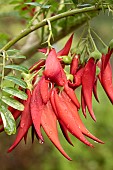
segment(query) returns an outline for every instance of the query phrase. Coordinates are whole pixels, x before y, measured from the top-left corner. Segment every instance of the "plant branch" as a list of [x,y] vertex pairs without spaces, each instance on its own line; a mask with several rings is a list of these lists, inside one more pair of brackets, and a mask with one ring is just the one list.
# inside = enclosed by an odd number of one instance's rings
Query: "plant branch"
[[[27,60],[31,58],[37,51],[37,49],[41,48],[46,47],[44,43],[43,46],[39,40],[37,43],[37,41],[33,43],[31,47],[30,45],[29,47],[24,49],[24,47],[21,51],[21,54],[25,56],[26,56],[26,60],[24,59],[19,59],[17,60],[18,59],[13,59],[13,64],[14,64],[18,65]],[[75,24],[65,31],[64,30],[63,28],[59,33],[54,39],[55,40],[51,41],[51,44],[54,44],[55,43],[69,34],[80,27],[80,26],[84,25],[86,21],[84,20],[83,22],[76,25],[77,24]],[[5,75],[9,74],[10,70],[11,69],[5,69]],[[7,64],[10,64],[10,61],[8,61]],[[2,70],[0,68],[0,74]]]
[[1,51],[3,50],[7,50],[11,47],[17,42],[22,39],[22,38],[26,36],[32,32],[48,24],[47,20],[49,20],[51,22],[56,21],[63,18],[70,16],[72,16],[76,14],[84,13],[89,12],[99,11],[99,10],[103,9],[103,6],[106,10],[108,7],[107,5],[101,5],[97,7],[95,6],[87,7],[80,9],[76,9],[69,11],[53,16],[49,18],[45,19],[34,26],[33,26],[30,28],[28,28],[23,31],[13,39],[6,44],[1,50]]

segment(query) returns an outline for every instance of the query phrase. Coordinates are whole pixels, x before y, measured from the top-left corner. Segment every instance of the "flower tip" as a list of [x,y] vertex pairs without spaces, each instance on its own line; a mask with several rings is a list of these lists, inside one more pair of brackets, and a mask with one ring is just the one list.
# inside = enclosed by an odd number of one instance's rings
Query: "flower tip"
[[101,141],[101,144],[105,144],[105,142]]
[[96,122],[96,118],[94,113],[91,109],[90,114],[90,115],[95,122]]
[[91,148],[95,148],[94,145],[91,144],[90,148],[91,146]]
[[39,139],[39,144],[43,144],[44,142],[44,140],[43,139]]
[[68,159],[69,161],[73,161],[72,160],[66,153],[65,158]]
[[99,139],[94,142],[96,143],[104,144],[106,143]]
[[106,143],[98,139],[98,142],[97,140],[93,142],[98,143],[104,144]]
[[87,143],[83,143],[92,148],[94,148],[94,145],[89,142],[85,142]]
[[69,143],[73,146],[74,147],[73,143]]
[[73,143],[69,140],[68,139],[68,143],[72,146],[74,147]]
[[96,122],[96,117],[94,116],[92,117],[95,122]]
[[72,161],[72,159],[70,158],[67,160]]
[[7,152],[8,153],[10,153],[13,149],[14,148],[10,147]]
[[[83,112],[83,114],[85,118],[86,120],[87,118],[87,117],[86,113]],[[78,109],[77,109],[78,111],[80,110]]]
[[43,49],[38,49],[38,52],[42,52],[42,53],[46,54],[47,50],[47,48],[41,48]]
[[8,150],[7,152],[9,153],[10,152],[18,145],[18,143],[14,143]]
[[74,33],[72,33],[72,36],[71,34],[70,39],[72,39],[74,35]]

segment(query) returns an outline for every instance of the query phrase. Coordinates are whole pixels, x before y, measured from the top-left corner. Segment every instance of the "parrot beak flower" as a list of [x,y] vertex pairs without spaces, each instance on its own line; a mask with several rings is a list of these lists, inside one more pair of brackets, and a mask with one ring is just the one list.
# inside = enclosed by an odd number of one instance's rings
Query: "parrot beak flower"
[[[34,65],[30,67],[31,73],[35,75],[32,81],[32,89],[26,89],[25,91],[28,96],[27,100],[20,101],[24,104],[24,111],[18,111],[10,107],[9,109],[12,113],[16,121],[20,116],[20,122],[18,126],[18,130],[16,138],[14,142],[10,148],[9,148],[8,152],[10,152],[18,145],[20,141],[24,138],[25,142],[27,142],[27,133],[31,126],[32,130],[32,141],[34,141],[34,135],[36,136],[40,143],[45,143],[44,138],[42,133],[41,128],[43,129],[50,140],[53,144],[60,152],[63,156],[69,160],[71,159],[64,150],[61,145],[59,140],[58,133],[58,124],[59,124],[63,135],[69,144],[73,146],[73,144],[69,136],[69,132],[80,141],[86,145],[93,148],[94,146],[85,138],[87,137],[99,143],[103,144],[104,142],[99,139],[91,134],[87,129],[82,121],[80,117],[79,112],[80,107],[82,107],[83,114],[84,114],[86,118],[86,106],[92,118],[96,121],[96,118],[93,111],[92,106],[92,94],[93,92],[98,99],[96,85],[98,79],[100,79],[101,83],[105,90],[109,98],[112,100],[107,87],[103,79],[106,77],[109,81],[109,87],[111,83],[111,68],[108,60],[105,65],[105,56],[102,56],[100,66],[93,57],[89,58],[84,65],[79,65],[79,57],[81,56],[75,55],[70,64],[70,73],[73,77],[73,81],[67,79],[67,75],[65,70],[65,66],[66,65],[62,66],[62,62],[60,57],[67,55],[70,51],[73,35],[72,35],[67,42],[63,49],[57,52],[53,47],[49,52],[46,60],[41,60]],[[81,85],[81,105],[79,101],[76,96],[75,89]],[[100,75],[96,75],[96,68],[97,66],[101,68]],[[39,71],[43,68],[42,75],[38,75]],[[43,49],[39,51],[45,53],[46,53],[47,49]],[[109,70],[110,74],[110,78],[106,73],[106,70]],[[103,61],[106,68],[103,69]],[[2,121],[0,119],[0,125],[2,125]]]

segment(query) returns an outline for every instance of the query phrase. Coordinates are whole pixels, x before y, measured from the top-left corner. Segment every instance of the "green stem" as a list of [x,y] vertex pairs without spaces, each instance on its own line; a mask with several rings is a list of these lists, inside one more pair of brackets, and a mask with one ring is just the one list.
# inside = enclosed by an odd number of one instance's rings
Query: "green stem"
[[76,48],[78,48],[81,42],[86,30],[86,28],[84,28],[82,32],[78,42],[76,46]]
[[100,41],[103,45],[104,47],[108,47],[107,46],[98,35],[93,29],[91,30]]
[[51,49],[51,43],[50,42],[52,37],[53,39],[52,29],[50,21],[47,19],[47,21],[49,29],[49,35],[47,41],[49,49],[50,47]]
[[[33,26],[30,28],[28,28],[23,31],[13,39],[6,44],[1,50],[1,51],[6,50],[7,50],[11,47],[17,42],[32,32],[48,24],[47,21],[48,20],[51,22],[61,19],[66,17],[75,15],[76,14],[84,13],[89,12],[98,11],[102,9],[102,6],[101,5],[97,7],[93,6],[80,9],[76,9],[62,13],[52,17],[45,19],[42,21],[38,23],[34,26]],[[106,5],[104,5],[104,8],[106,9],[109,7]]]
[[39,66],[42,61],[41,61],[35,65],[30,69],[29,70],[30,73],[38,67],[38,64]]
[[90,27],[89,25],[88,33],[89,39],[91,42],[95,52],[96,49],[97,51],[97,48],[94,41],[92,36],[91,33]]
[[4,70],[6,57],[6,53],[7,52],[3,51],[3,57],[2,55],[3,59],[2,68],[2,72],[1,85],[1,90],[3,86],[4,73]]

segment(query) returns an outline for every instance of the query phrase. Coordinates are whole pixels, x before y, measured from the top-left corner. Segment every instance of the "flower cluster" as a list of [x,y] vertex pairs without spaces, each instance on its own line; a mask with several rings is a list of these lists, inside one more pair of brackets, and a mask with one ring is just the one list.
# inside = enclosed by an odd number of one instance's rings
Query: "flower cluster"
[[[90,56],[85,63],[80,63],[80,55],[75,54],[71,56],[70,63],[70,73],[67,74],[65,70],[65,65],[67,64],[67,60],[65,58],[69,54],[72,42],[73,34],[69,39],[65,45],[63,49],[58,52],[53,48],[49,50],[48,55],[46,60],[42,59],[36,63],[30,68],[31,72],[34,76],[32,82],[32,90],[28,89],[25,91],[28,96],[27,100],[21,101],[25,107],[23,111],[19,111],[11,107],[8,108],[12,113],[16,121],[20,115],[20,122],[18,126],[18,132],[15,140],[11,147],[9,148],[8,152],[11,152],[19,143],[24,137],[25,143],[26,141],[29,128],[32,127],[32,141],[34,141],[34,134],[41,143],[45,142],[41,131],[41,126],[48,137],[58,150],[69,160],[72,159],[66,154],[61,145],[58,136],[58,132],[57,123],[59,123],[60,127],[65,138],[69,144],[73,145],[69,137],[68,132],[69,132],[78,139],[85,144],[93,148],[93,145],[84,137],[86,136],[99,143],[105,143],[94,136],[87,130],[82,121],[78,112],[81,106],[84,115],[86,118],[86,108],[87,108],[92,118],[96,121],[96,118],[92,106],[92,95],[93,93],[97,101],[99,101],[97,93],[97,81],[100,80],[101,84],[109,98],[113,104],[113,96],[112,73],[111,68],[109,60],[113,50],[109,48],[107,54],[102,54],[101,60],[96,60],[94,57]],[[81,85],[81,105],[79,102],[75,93],[75,90]],[[40,52],[46,53],[48,49],[41,49]],[[99,68],[100,70],[98,74],[96,72],[96,68]],[[42,75],[38,74],[40,70],[42,70]],[[2,120],[0,120],[0,125],[2,125]],[[0,130],[3,131],[3,126]]]

